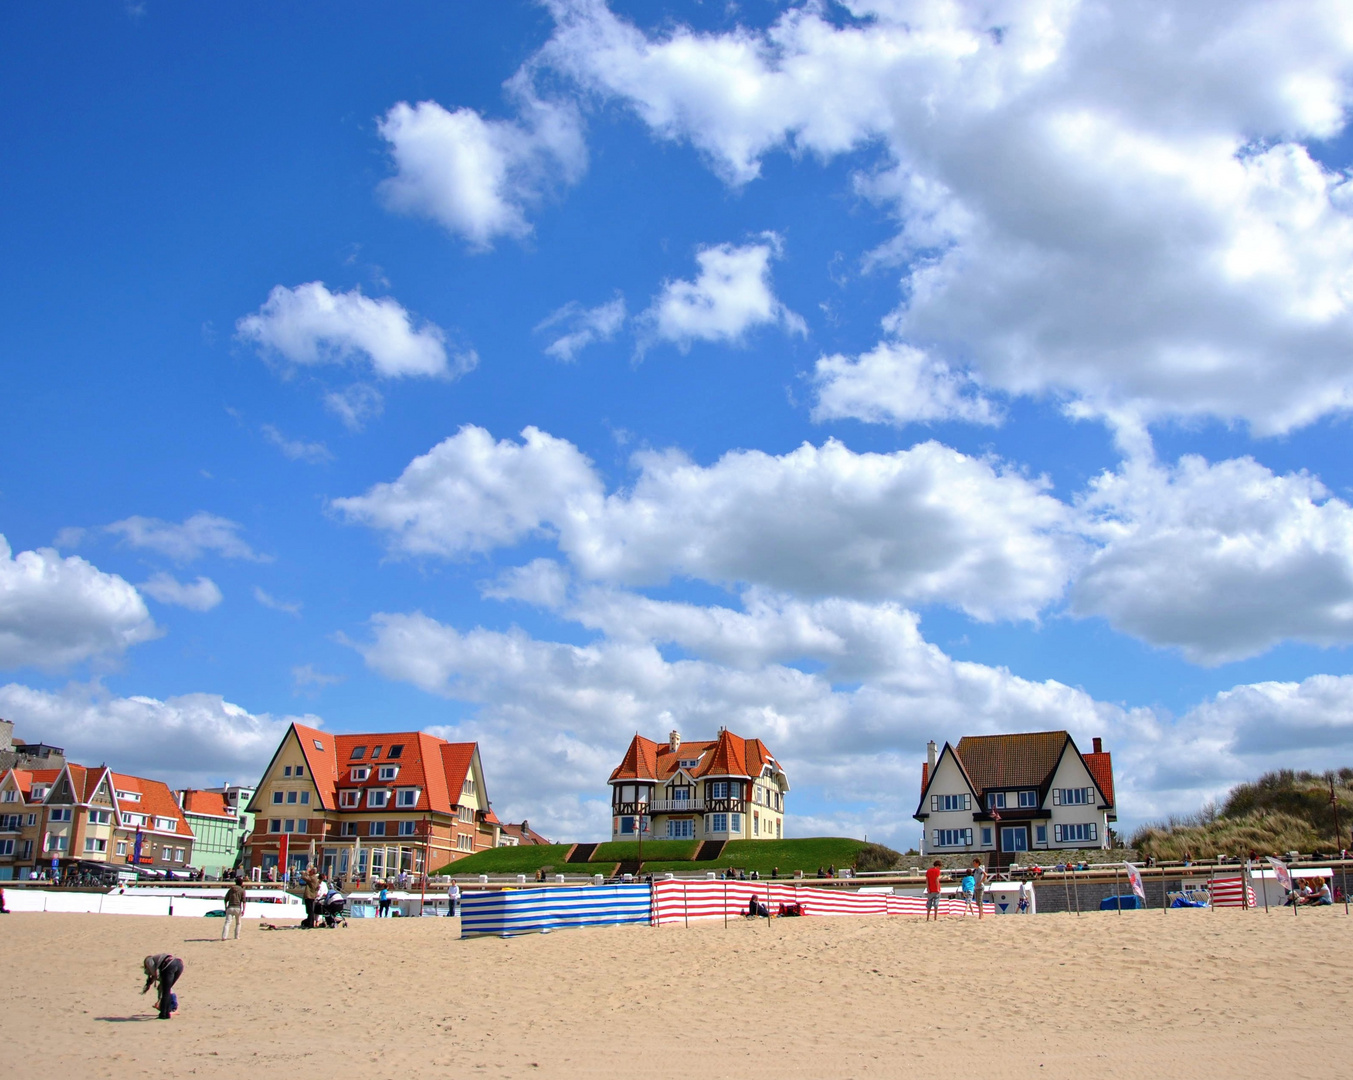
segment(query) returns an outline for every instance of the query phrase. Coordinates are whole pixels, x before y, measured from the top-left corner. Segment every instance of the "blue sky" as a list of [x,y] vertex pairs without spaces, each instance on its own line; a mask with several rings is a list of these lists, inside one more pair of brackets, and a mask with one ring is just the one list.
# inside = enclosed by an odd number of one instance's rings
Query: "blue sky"
[[917,774],[926,739],[1060,726],[1115,751],[1124,825],[1185,809],[1273,766],[1322,768],[1353,762],[1353,483],[1346,446],[1353,391],[1353,147],[1347,132],[1353,49],[1338,4],[1059,4],[470,2],[221,12],[148,3],[90,7],[78,23],[36,6],[0,14],[2,361],[10,404],[0,477],[0,716],[84,759],[185,783],[251,779],[294,716],[337,730],[418,728],[481,741],[496,810],[567,838],[607,833],[605,778],[634,731],[702,737],[721,724],[766,740],[792,775],[791,833],[839,832],[913,844]]

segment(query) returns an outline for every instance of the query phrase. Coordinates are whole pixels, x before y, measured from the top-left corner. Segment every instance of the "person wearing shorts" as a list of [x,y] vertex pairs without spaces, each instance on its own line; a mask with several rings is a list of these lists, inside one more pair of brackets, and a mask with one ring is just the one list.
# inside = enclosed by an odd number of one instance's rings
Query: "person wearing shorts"
[[971,874],[974,883],[973,890],[973,897],[976,905],[979,921],[983,915],[983,901],[987,871],[980,858],[974,858]]
[[942,873],[942,861],[936,860],[926,872],[926,922],[930,921],[931,913],[934,913],[935,921],[938,921],[941,890],[940,882]]

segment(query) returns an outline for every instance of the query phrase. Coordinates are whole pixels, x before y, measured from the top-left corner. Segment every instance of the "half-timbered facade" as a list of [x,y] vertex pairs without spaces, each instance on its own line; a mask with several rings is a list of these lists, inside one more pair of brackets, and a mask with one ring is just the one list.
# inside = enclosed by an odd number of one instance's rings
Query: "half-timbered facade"
[[922,770],[921,799],[914,817],[923,823],[922,855],[996,851],[1003,861],[1014,861],[1027,852],[1109,847],[1111,823],[1116,820],[1111,756],[1095,737],[1092,752],[1082,754],[1067,731],[967,737],[938,751],[932,741]]
[[261,779],[247,809],[254,815],[254,829],[247,842],[249,866],[263,870],[304,868],[313,861],[328,875],[376,879],[433,871],[465,855],[498,846],[500,825],[490,806],[477,743],[451,743],[420,732],[336,735],[294,723],[288,730]]
[[785,796],[789,790],[788,778],[779,763],[759,739],[745,739],[721,728],[714,741],[683,742],[678,732],[672,731],[664,744],[636,735],[611,778],[614,839],[636,839],[642,834],[645,839],[752,840],[779,839],[783,837]]

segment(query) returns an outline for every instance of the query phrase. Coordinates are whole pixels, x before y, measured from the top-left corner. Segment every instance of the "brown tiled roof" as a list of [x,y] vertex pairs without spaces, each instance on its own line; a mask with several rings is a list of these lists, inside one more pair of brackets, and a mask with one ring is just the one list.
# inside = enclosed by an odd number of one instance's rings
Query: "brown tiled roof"
[[1055,768],[1070,737],[1066,731],[1053,731],[964,737],[954,749],[969,778],[978,792],[1006,787],[1043,787]]
[[501,828],[504,833],[518,837],[520,845],[526,846],[535,845],[547,845],[552,842],[547,838],[530,827],[528,822],[524,821],[520,824],[504,823]]

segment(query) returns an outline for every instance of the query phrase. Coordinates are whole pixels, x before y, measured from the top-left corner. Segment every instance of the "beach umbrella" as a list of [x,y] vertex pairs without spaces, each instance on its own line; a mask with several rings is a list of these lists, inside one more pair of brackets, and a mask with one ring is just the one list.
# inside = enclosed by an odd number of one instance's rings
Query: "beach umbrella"
[[351,869],[351,874],[354,879],[359,876],[361,847],[360,837],[354,837],[353,863]]
[[312,838],[309,843],[308,862],[308,868],[313,868],[316,864],[316,842],[314,838]]

